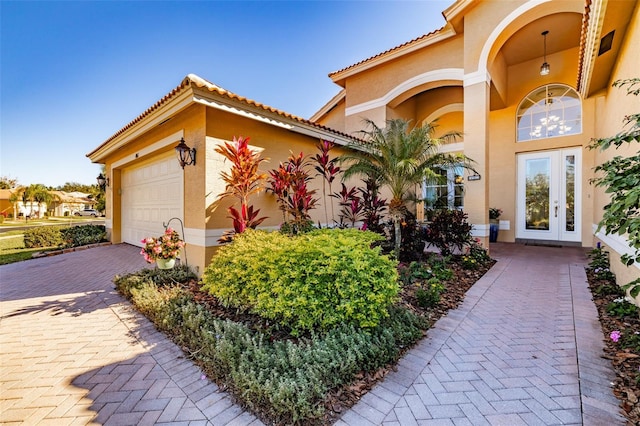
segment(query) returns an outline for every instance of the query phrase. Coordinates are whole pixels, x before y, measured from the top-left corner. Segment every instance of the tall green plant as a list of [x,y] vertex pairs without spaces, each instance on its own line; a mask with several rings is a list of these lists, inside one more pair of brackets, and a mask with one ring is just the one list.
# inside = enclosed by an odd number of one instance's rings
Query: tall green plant
[[264,188],[263,183],[267,175],[258,170],[260,165],[265,159],[260,158],[259,152],[252,150],[248,145],[249,138],[241,137],[233,139],[232,143],[227,142],[215,148],[216,152],[222,155],[231,162],[231,168],[229,172],[221,172],[221,176],[226,184],[225,190],[218,198],[222,198],[230,196],[240,200],[240,211],[232,206],[228,208],[233,223],[234,231],[226,233],[219,241],[228,242],[232,239],[234,234],[239,234],[249,228],[254,229],[267,218],[265,217],[258,218],[260,209],[255,210],[249,203],[249,196],[260,193]]
[[[604,208],[603,217],[598,226],[598,231],[603,228],[609,234],[617,234],[625,237],[635,253],[622,255],[622,260],[628,266],[640,261],[640,150],[634,155],[625,157],[617,156],[595,167],[595,171],[602,174],[592,179],[591,183],[604,188],[606,193],[610,194],[610,201]],[[640,142],[640,112],[625,117],[622,131],[614,136],[607,138],[593,140],[588,148],[606,150],[613,146],[617,149],[624,144],[629,144],[633,142]],[[627,95],[639,96],[640,92],[640,78],[620,80],[613,83],[614,87],[627,87]]]
[[426,176],[433,175],[433,168],[460,165],[470,169],[472,160],[461,154],[453,154],[438,152],[438,146],[445,141],[457,137],[457,133],[451,133],[439,138],[434,137],[435,126],[431,123],[410,128],[410,122],[403,119],[394,119],[386,121],[386,128],[378,127],[373,120],[365,120],[367,129],[360,131],[364,139],[350,145],[351,151],[339,159],[349,165],[344,174],[344,179],[357,175],[373,179],[389,189],[392,197],[389,203],[389,213],[394,223],[396,256],[399,256],[401,241],[401,225],[408,200],[416,199],[415,188]]

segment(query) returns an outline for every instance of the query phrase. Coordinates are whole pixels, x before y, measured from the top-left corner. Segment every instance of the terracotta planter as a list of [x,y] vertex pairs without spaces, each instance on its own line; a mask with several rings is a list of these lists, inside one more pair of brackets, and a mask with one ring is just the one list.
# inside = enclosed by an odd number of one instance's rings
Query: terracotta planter
[[164,259],[160,259],[159,257],[156,261],[157,267],[160,269],[172,269],[175,265],[176,258]]

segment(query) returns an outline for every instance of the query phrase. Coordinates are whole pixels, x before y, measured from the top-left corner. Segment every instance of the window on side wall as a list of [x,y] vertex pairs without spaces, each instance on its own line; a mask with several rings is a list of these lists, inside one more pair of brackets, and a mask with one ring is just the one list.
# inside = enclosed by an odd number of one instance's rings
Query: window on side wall
[[551,84],[539,88],[531,92],[523,99],[518,108],[516,117],[517,141],[520,142],[578,134],[582,133],[582,106],[579,94],[569,86],[557,84]]
[[423,184],[423,198],[425,201],[425,209],[441,209],[445,208],[452,209],[462,209],[464,200],[464,187],[463,170],[462,166],[455,166],[451,167],[445,167],[433,169],[437,177],[427,180]]

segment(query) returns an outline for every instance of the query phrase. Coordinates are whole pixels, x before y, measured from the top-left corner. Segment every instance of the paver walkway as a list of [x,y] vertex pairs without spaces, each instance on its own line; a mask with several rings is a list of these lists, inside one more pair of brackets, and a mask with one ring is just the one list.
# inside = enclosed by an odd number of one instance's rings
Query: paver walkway
[[579,425],[620,425],[625,424],[610,385],[615,376],[609,361],[602,359],[603,337],[586,280],[584,250],[575,248],[532,247],[512,244],[494,244],[491,255],[499,261],[468,293],[463,304],[443,318],[428,333],[428,337],[404,357],[397,372],[391,374],[342,417],[338,425],[503,425],[507,426],[572,424]]
[[112,280],[115,274],[134,271],[146,267],[138,248],[124,244],[96,248],[8,265],[0,267],[0,424],[59,425],[87,424],[136,425],[169,423],[173,424],[258,425],[262,423],[233,403],[227,394],[202,377],[202,371],[183,356],[182,351],[155,329],[148,320],[133,311],[129,304],[115,292]]
[[[614,375],[608,361],[602,359],[602,334],[586,282],[584,253],[581,249],[534,247],[496,243],[491,254],[500,261],[468,293],[462,306],[441,319],[422,342],[402,359],[399,368],[343,415],[338,425],[411,425],[415,424],[478,425],[532,425],[575,424],[612,426],[624,423],[609,384]],[[170,424],[259,425],[260,421],[234,404],[228,395],[201,377],[202,373],[180,351],[114,291],[111,279],[116,274],[145,267],[137,248],[125,245],[114,245],[8,265],[0,267],[0,424]]]

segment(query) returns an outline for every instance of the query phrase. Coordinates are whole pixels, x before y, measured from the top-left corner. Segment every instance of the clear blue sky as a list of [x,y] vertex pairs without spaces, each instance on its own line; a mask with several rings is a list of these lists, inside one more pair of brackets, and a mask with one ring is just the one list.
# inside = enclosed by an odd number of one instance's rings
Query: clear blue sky
[[230,91],[307,119],[340,90],[329,78],[328,74],[439,28],[445,23],[441,13],[452,1],[240,1],[42,1],[0,1],[0,175],[18,179],[20,184],[42,183],[49,186],[57,186],[69,181],[92,184],[101,169],[86,158],[88,153],[179,84],[187,74],[194,73]]

